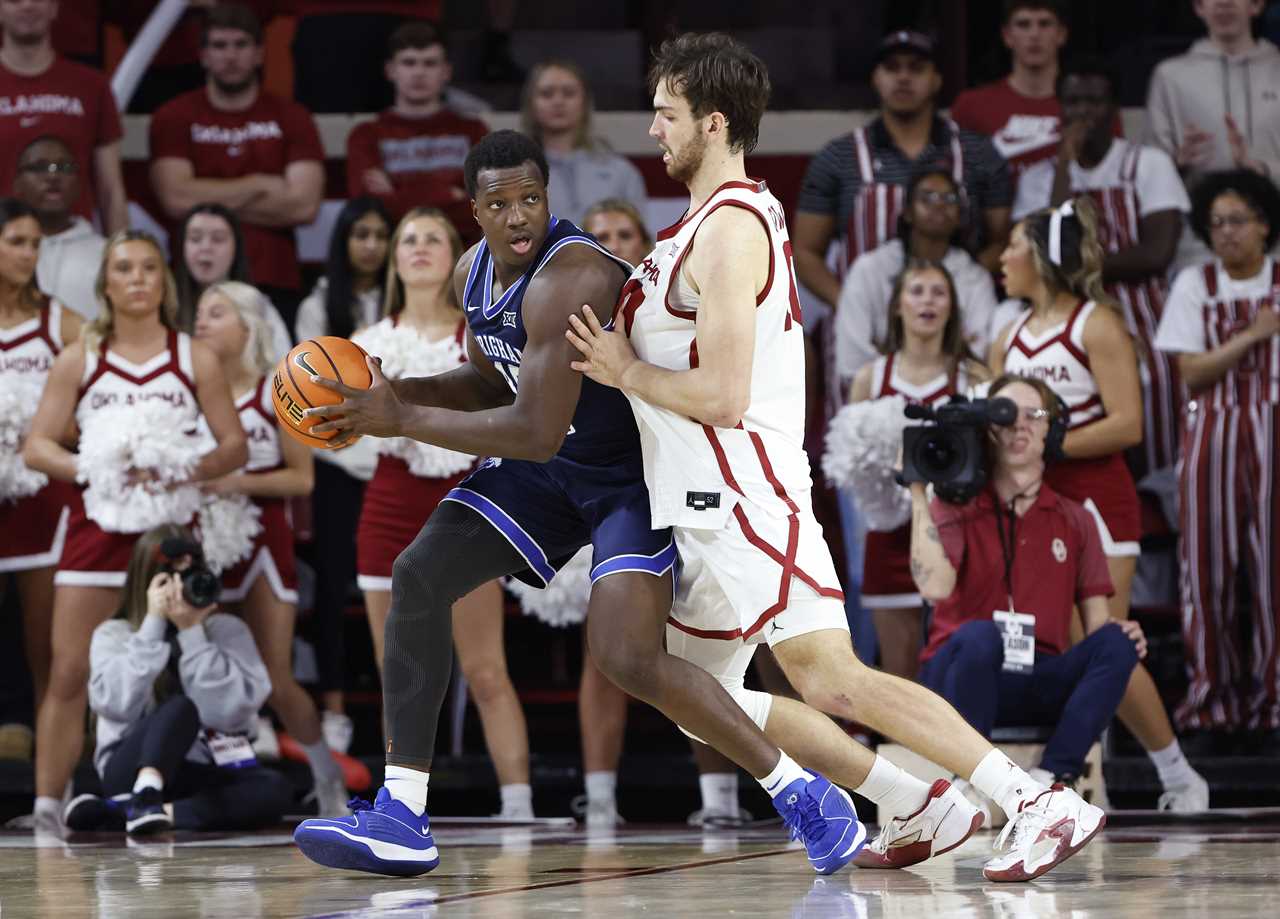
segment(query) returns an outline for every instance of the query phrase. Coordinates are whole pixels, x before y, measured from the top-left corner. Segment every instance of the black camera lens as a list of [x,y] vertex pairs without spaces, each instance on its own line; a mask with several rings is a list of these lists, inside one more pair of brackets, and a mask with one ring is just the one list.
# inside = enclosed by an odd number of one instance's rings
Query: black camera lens
[[207,568],[194,566],[181,573],[183,588],[183,598],[189,605],[198,609],[208,606],[217,600],[221,590],[220,579]]
[[951,468],[956,461],[957,457],[956,445],[951,439],[942,437],[935,437],[925,440],[921,446],[920,457],[922,467],[935,475],[943,473]]

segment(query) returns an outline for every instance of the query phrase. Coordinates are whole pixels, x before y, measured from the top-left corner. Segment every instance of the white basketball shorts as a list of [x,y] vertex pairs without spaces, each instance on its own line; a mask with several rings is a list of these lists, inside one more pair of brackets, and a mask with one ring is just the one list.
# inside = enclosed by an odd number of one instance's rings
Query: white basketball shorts
[[756,645],[765,641],[772,645],[810,632],[832,629],[848,631],[843,595],[822,529],[809,508],[788,517],[772,516],[745,501],[737,506],[722,530],[674,528],[682,569],[666,631],[667,651],[709,672],[731,691],[740,687]]

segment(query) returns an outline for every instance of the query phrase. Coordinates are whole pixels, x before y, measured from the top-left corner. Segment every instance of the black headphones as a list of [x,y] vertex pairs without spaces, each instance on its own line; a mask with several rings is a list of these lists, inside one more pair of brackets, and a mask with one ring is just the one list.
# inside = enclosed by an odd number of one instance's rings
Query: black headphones
[[1054,398],[1054,404],[1050,411],[1049,428],[1045,438],[1044,458],[1047,463],[1065,460],[1064,443],[1069,425],[1069,408],[1063,399],[1055,393]]

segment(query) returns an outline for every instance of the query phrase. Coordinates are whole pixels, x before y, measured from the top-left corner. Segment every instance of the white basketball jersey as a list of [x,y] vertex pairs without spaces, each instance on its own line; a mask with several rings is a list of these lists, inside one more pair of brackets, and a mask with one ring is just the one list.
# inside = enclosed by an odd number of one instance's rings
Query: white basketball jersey
[[176,420],[195,423],[200,415],[196,394],[190,337],[185,333],[169,331],[167,348],[142,364],[135,364],[107,348],[105,339],[95,352],[86,351],[84,372],[75,416],[81,431],[95,413],[122,405],[139,405],[160,399],[176,410]]
[[696,340],[695,325],[700,298],[680,272],[703,221],[719,207],[740,207],[756,215],[767,232],[769,244],[767,283],[757,298],[756,327],[749,407],[734,429],[716,428],[634,398],[630,399],[639,427],[654,526],[721,528],[735,505],[744,498],[774,516],[788,516],[810,508],[811,474],[803,443],[806,405],[804,339],[783,208],[761,181],[736,181],[723,184],[699,209],[659,234],[656,246],[632,274],[621,295],[618,316],[639,358],[672,371],[697,367],[698,353],[716,347],[716,342]]
[[1097,305],[1094,301],[1080,303],[1067,320],[1037,335],[1032,335],[1026,326],[1030,316],[1029,311],[1015,326],[1005,350],[1004,369],[1007,373],[1043,380],[1065,403],[1069,410],[1069,428],[1075,429],[1102,418],[1106,414],[1083,342],[1084,328],[1090,315]]
[[42,389],[55,358],[64,346],[61,333],[62,306],[56,301],[52,301],[35,316],[13,327],[0,330],[0,381],[12,381],[16,384],[38,385]]

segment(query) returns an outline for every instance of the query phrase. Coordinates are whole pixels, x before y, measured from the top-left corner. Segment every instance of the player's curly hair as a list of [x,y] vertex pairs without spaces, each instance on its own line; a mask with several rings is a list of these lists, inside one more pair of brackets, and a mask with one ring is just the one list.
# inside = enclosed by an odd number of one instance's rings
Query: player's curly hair
[[702,118],[714,112],[721,112],[726,118],[730,149],[748,154],[754,150],[758,140],[760,120],[766,108],[771,90],[769,75],[764,63],[742,43],[723,33],[686,33],[666,41],[656,50],[648,76],[648,89],[651,96],[662,84],[686,98],[694,118]]
[[474,199],[476,193],[478,172],[487,169],[503,169],[519,167],[526,162],[533,162],[539,169],[544,185],[549,182],[549,165],[541,146],[531,138],[515,130],[505,129],[488,134],[469,150],[464,163],[464,180],[467,194]]
[[1213,202],[1224,193],[1233,193],[1242,199],[1257,218],[1269,226],[1263,249],[1269,251],[1280,238],[1280,192],[1271,180],[1251,170],[1242,169],[1209,173],[1191,191],[1191,204],[1190,225],[1195,235],[1211,247],[1209,221]]

